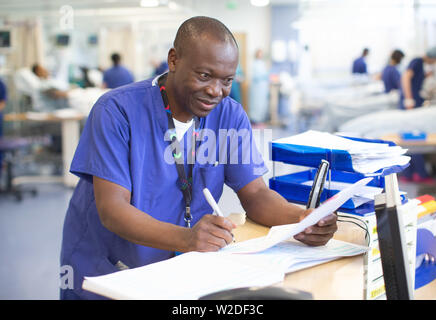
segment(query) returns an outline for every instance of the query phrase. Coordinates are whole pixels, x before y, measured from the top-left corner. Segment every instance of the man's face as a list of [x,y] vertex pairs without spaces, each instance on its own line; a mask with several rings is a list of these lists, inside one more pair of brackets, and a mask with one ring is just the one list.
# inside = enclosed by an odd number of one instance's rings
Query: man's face
[[228,96],[230,92],[232,83],[238,63],[238,50],[236,46],[233,42],[221,42],[207,35],[203,35],[200,39],[196,40],[185,46],[181,56],[174,51],[169,53],[169,71],[173,72],[174,80],[174,103],[178,110],[182,111],[185,115],[204,117],[208,115],[224,97]]

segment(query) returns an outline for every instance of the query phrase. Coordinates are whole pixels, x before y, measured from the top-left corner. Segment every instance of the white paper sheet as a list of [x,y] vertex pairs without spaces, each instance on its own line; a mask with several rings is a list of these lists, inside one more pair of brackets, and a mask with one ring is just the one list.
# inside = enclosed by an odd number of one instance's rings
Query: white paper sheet
[[284,279],[284,272],[273,265],[265,266],[258,266],[238,260],[233,260],[232,256],[213,252],[204,253],[196,252],[189,252],[164,261],[133,269],[126,270],[98,277],[85,277],[83,289],[114,299],[128,299],[133,300],[137,299],[154,300],[185,300],[197,299],[202,296],[213,292],[242,287],[265,286],[280,282]]
[[404,155],[407,150],[399,146],[390,146],[386,143],[380,143],[359,141],[345,138],[326,132],[322,132],[310,130],[305,132],[292,136],[274,140],[273,143],[289,144],[314,147],[326,149],[333,149],[346,151],[350,154],[354,171],[366,174],[373,173],[383,168],[390,167],[396,165],[403,166],[410,162],[410,157]]
[[234,254],[222,252],[210,252],[206,253],[194,252],[183,254],[167,260],[142,267],[118,272],[102,276],[84,278],[83,289],[114,299],[145,299],[149,300],[164,299],[191,300],[215,292],[224,290],[244,287],[267,286],[283,281],[285,274],[327,262],[343,256],[352,256],[365,253],[369,248],[337,240],[331,239],[325,246],[315,247],[308,246],[294,240],[284,241],[262,252],[250,254]]
[[323,218],[332,213],[336,210],[356,193],[360,192],[363,186],[369,183],[374,178],[370,177],[360,180],[344,189],[332,197],[327,200],[320,206],[298,223],[272,227],[266,237],[258,238],[247,243],[245,242],[236,243],[223,248],[220,251],[236,253],[251,253],[263,251],[275,245],[280,242],[288,239],[303,231],[307,228],[319,222]]

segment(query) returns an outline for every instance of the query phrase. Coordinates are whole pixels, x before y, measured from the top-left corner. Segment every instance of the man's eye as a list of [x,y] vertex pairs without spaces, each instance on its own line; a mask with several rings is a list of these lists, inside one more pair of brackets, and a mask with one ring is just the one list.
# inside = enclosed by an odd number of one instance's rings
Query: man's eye
[[210,75],[206,73],[200,73],[200,77],[203,79],[209,79],[210,77]]
[[226,85],[231,85],[233,81],[233,78],[229,78],[225,80]]

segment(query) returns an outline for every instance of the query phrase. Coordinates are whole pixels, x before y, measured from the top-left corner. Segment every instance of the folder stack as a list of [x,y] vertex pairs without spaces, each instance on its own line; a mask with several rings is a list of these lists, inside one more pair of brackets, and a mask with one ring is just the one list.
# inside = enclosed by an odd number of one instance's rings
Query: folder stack
[[[271,159],[273,163],[273,176],[269,182],[270,188],[276,191],[289,201],[301,204],[306,204],[316,171],[321,159],[329,161],[331,169],[327,177],[324,190],[321,196],[321,203],[335,194],[348,185],[368,176],[375,177],[368,185],[364,193],[357,195],[342,205],[338,213],[366,228],[369,235],[368,244],[369,250],[365,255],[365,279],[363,295],[365,299],[382,299],[385,294],[385,290],[382,267],[377,234],[377,222],[374,207],[374,196],[383,192],[385,184],[384,177],[391,174],[400,172],[409,165],[410,157],[405,156],[406,150],[389,141],[351,138],[311,130],[297,135],[272,141],[271,146]],[[415,264],[416,238],[417,202],[410,202],[407,198],[405,192],[400,192],[402,205],[397,211],[402,213],[405,226],[408,249],[409,264],[414,276]],[[303,167],[302,171],[276,176],[276,162],[294,165],[294,169]]]

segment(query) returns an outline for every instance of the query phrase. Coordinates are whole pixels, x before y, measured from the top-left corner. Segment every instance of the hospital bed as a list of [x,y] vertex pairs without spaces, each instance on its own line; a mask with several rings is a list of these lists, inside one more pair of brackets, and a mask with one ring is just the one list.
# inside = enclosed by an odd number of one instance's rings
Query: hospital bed
[[410,110],[386,110],[361,116],[346,122],[338,127],[338,131],[343,134],[359,137],[372,138],[378,138],[384,135],[394,133],[417,130],[432,133],[436,132],[436,127],[435,123],[436,115],[436,104],[430,106],[418,108]]
[[65,87],[54,79],[42,80],[35,75],[29,68],[24,68],[17,71],[14,77],[14,83],[17,91],[21,97],[21,100],[24,97],[30,98],[31,104],[29,108],[24,111],[30,111],[51,112],[60,109],[71,108],[81,112],[83,115],[87,116],[92,107],[101,95],[110,90],[96,87],[86,88],[82,88],[78,87],[67,90],[67,99],[55,99],[49,96],[45,93],[47,90],[56,89],[62,90]]
[[384,87],[382,81],[373,81],[361,84],[356,84],[345,86],[324,87],[316,83],[301,88],[301,105],[296,113],[298,122],[307,124],[305,129],[315,129],[324,131],[333,132],[337,130],[339,125],[347,121],[362,115],[376,111],[393,109],[397,108],[399,97],[398,92],[384,93]]
[[318,126],[319,130],[330,132],[334,132],[337,131],[340,125],[350,120],[366,114],[372,113],[385,110],[392,110],[398,108],[399,94],[397,91],[389,93],[382,93],[374,95],[356,97],[352,95],[348,98],[343,97],[335,99],[328,99],[324,106],[323,112],[320,118]]

